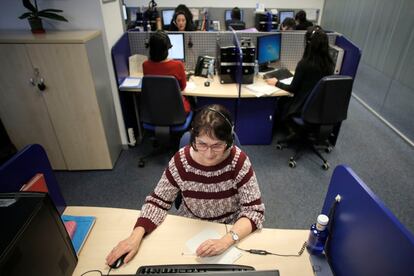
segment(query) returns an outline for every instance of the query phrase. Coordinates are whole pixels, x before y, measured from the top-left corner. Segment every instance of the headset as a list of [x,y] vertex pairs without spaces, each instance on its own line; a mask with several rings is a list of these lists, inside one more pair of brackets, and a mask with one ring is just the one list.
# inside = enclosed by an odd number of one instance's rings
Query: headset
[[321,27],[317,25],[317,27],[316,25],[307,39],[306,41],[308,45],[310,43],[315,35],[316,32],[322,30],[322,28]]
[[207,109],[210,111],[214,112],[220,115],[227,123],[230,127],[231,128],[232,144],[228,146],[230,147],[234,144],[235,136],[234,130],[234,126],[231,122],[230,119],[221,112],[217,110],[213,109],[215,108],[208,107]]

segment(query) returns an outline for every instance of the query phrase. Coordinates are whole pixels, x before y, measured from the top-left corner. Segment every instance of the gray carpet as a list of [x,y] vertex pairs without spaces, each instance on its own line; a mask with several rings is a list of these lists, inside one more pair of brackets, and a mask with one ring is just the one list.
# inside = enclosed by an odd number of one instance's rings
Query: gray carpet
[[[366,184],[374,191],[409,230],[414,233],[414,159],[414,150],[356,101],[352,98],[348,118],[343,124],[336,147],[330,154],[325,154],[332,168],[327,171],[322,170],[320,160],[312,154],[306,154],[299,159],[295,169],[288,168],[288,160],[291,154],[291,149],[277,150],[275,144],[278,134],[274,137],[272,146],[243,146],[243,150],[248,154],[253,164],[261,189],[266,208],[266,218],[265,227],[276,228],[306,229],[313,223],[321,209],[333,169],[338,164],[348,164]],[[144,169],[137,167],[138,155],[148,151],[148,142],[136,147],[122,152],[113,171],[57,172],[56,175],[64,197],[69,205],[103,206],[140,209],[145,197],[155,186],[168,160],[166,155],[149,161]]]

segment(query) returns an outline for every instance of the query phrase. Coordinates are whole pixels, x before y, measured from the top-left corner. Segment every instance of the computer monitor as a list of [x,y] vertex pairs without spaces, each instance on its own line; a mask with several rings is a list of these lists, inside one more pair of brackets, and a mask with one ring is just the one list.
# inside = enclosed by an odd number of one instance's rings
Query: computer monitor
[[19,193],[6,193],[0,194],[0,217],[2,222],[1,226],[0,245],[0,275],[58,275],[71,276],[77,264],[77,256],[69,236],[57,210],[47,193],[37,193],[21,192]]
[[[225,21],[230,20],[231,20],[231,16],[232,10],[225,10]],[[243,21],[244,17],[243,10],[240,10],[240,18],[241,16],[240,20]]]
[[262,72],[272,70],[270,69],[274,69],[267,66],[271,63],[280,60],[281,44],[281,34],[279,33],[269,35],[261,36],[257,37],[257,58],[259,66],[259,71]]
[[178,60],[185,60],[184,34],[182,33],[169,33],[168,36],[171,42],[172,46],[169,50],[168,58]]
[[294,11],[292,10],[288,11],[279,11],[279,20],[280,24],[283,23],[284,19],[289,17],[294,19],[295,18],[294,15]]
[[162,13],[163,25],[165,27],[170,25],[173,17],[174,15],[174,10],[172,9],[168,10],[162,10],[161,13]]

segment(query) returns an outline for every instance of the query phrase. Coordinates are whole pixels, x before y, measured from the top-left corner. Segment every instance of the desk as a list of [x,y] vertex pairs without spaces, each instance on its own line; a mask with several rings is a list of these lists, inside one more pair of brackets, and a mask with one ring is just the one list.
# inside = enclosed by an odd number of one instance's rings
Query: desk
[[[111,270],[111,275],[122,274],[134,274],[140,265],[172,264],[197,263],[195,256],[181,256],[185,248],[185,242],[206,228],[210,228],[224,235],[226,227],[222,224],[192,219],[172,215],[168,215],[163,223],[152,233],[143,240],[138,253],[131,262],[116,270]],[[131,232],[139,214],[138,210],[96,207],[79,207],[71,206],[66,208],[64,215],[91,215],[97,218],[95,223],[79,255],[78,264],[73,274],[77,276],[89,270],[99,269],[106,275],[108,268],[105,264],[105,257],[120,240],[127,237]],[[252,234],[239,243],[240,248],[247,248],[264,249],[271,252],[286,254],[296,254],[307,238],[308,230],[263,229]],[[312,269],[306,249],[301,257],[281,257],[269,255],[265,256],[255,255],[243,252],[242,257],[237,260],[236,264],[252,265],[257,269],[279,269],[281,275],[302,275],[313,275]]]
[[[238,84],[234,83],[230,84],[221,84],[219,81],[219,76],[215,76],[209,87],[204,86],[204,82],[208,79],[200,77],[192,76],[190,80],[187,84],[187,88],[181,93],[186,96],[193,96],[198,98],[198,107],[210,104],[221,104],[226,107],[233,116],[235,123],[235,130],[238,135],[241,144],[270,144],[272,139],[273,127],[273,118],[275,111],[275,107],[276,97],[283,96],[290,96],[290,93],[275,87],[274,91],[271,95],[264,97],[258,97],[242,84],[240,99],[238,99]],[[134,97],[135,114],[138,122],[139,120],[137,97]],[[133,92],[140,92],[139,88],[120,88],[120,91]],[[265,82],[261,77],[254,80],[259,84]],[[138,138],[141,138],[141,131],[138,123]]]

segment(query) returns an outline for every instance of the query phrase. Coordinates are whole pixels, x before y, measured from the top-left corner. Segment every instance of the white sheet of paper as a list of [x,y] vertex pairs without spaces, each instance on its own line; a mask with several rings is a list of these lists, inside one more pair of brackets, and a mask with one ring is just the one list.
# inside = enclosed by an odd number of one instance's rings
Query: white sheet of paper
[[272,94],[274,92],[280,90],[280,89],[274,86],[269,85],[265,83],[258,83],[260,84],[255,83],[255,84],[246,85],[246,88],[250,90],[252,92],[258,97],[259,97]]
[[290,85],[293,79],[293,75],[292,77],[285,79],[279,81],[287,85]]
[[188,81],[186,85],[186,86],[185,90],[188,91],[192,91],[196,89],[196,84],[192,81]]
[[[230,264],[234,263],[237,259],[241,257],[242,255],[241,251],[236,248],[232,246],[222,254],[217,256],[207,257],[201,257],[197,259],[201,263],[226,264]],[[186,242],[187,248],[191,254],[195,254],[196,250],[200,244],[209,239],[218,239],[222,236],[213,229],[205,229]]]
[[128,77],[122,82],[121,87],[131,87],[129,88],[135,87],[140,88],[141,86],[141,78],[129,77]]

